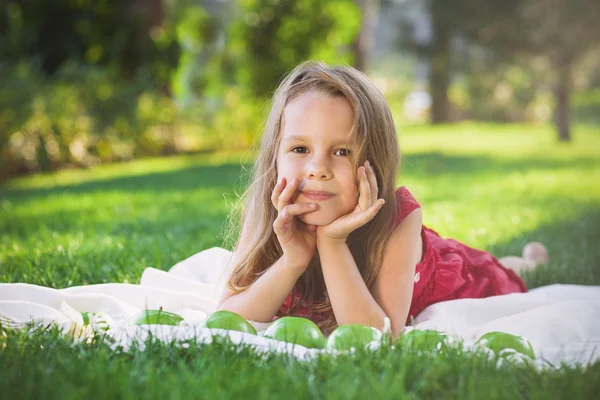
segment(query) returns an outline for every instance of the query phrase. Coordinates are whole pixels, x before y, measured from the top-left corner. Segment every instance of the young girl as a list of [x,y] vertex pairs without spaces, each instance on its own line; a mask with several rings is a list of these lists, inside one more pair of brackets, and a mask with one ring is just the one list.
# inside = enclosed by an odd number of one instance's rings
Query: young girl
[[409,321],[430,304],[460,298],[478,298],[527,291],[524,281],[513,271],[504,267],[489,253],[471,248],[452,239],[443,239],[434,231],[423,226],[420,205],[405,187],[396,188],[396,174],[400,159],[395,127],[389,108],[382,94],[361,72],[347,66],[329,67],[322,63],[307,62],[294,69],[282,82],[275,93],[251,183],[244,196],[246,201],[241,220],[242,231],[234,253],[234,266],[218,308],[233,311],[252,321],[267,322],[281,316],[292,315],[310,318],[327,334],[340,324],[363,324],[382,329],[385,317],[390,318],[393,336],[398,336]]

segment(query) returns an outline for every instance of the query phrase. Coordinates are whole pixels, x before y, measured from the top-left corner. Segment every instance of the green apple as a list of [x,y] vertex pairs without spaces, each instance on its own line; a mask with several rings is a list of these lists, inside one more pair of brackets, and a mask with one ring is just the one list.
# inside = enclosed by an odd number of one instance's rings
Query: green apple
[[250,333],[256,335],[257,333],[254,327],[244,318],[238,314],[227,310],[219,310],[211,314],[201,323],[200,327],[206,328],[219,329],[238,331],[246,333]]
[[434,330],[421,330],[415,329],[403,335],[399,339],[400,343],[405,346],[427,352],[432,351],[438,351],[446,349],[455,342],[455,339],[447,333],[441,332]]
[[300,345],[309,348],[316,348],[320,349],[324,348],[326,343],[323,335],[319,328],[310,320],[302,317],[289,317],[281,317],[271,324],[264,332],[264,337]]
[[144,310],[132,317],[129,321],[129,325],[145,325],[149,324],[154,325],[167,325],[176,326],[180,324],[184,319],[180,316],[176,314],[164,311],[163,312],[162,308],[158,310]]
[[374,327],[357,324],[348,324],[346,325],[338,326],[327,339],[327,348],[343,351],[352,349],[353,348],[366,348],[370,343],[375,342],[379,343],[382,337],[382,332]]
[[535,354],[533,348],[530,343],[525,337],[502,332],[488,332],[480,337],[475,343],[490,349],[496,354],[501,356],[504,350],[508,354],[513,352],[505,350],[510,349],[527,356],[532,359],[535,359]]

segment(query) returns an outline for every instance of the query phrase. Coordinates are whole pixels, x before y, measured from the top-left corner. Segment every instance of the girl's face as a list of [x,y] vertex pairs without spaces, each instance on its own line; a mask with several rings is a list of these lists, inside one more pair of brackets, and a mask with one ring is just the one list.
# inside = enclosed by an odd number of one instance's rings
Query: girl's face
[[284,125],[276,161],[277,165],[278,181],[284,176],[288,185],[294,178],[300,181],[299,188],[293,199],[293,203],[314,203],[318,205],[316,210],[298,217],[307,224],[320,226],[327,225],[339,217],[353,211],[357,204],[358,192],[349,155],[352,148],[349,138],[354,116],[350,103],[343,97],[327,97],[321,94],[307,93],[296,98],[287,105],[284,111]]

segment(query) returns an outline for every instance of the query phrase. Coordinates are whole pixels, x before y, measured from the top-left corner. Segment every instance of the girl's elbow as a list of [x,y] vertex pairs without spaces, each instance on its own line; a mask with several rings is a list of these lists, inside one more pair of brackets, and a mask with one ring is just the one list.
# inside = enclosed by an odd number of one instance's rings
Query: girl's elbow
[[394,342],[401,336],[404,331],[405,327],[405,323],[403,322],[399,322],[395,323],[395,321],[390,321],[390,330],[392,338]]
[[393,328],[392,333],[392,338],[395,343],[402,335],[404,331],[404,324],[401,328],[394,330]]
[[228,296],[230,297],[224,297],[220,299],[217,303],[215,310],[216,311],[220,311],[224,310],[229,311],[235,311],[231,309],[231,300],[230,302],[232,296]]

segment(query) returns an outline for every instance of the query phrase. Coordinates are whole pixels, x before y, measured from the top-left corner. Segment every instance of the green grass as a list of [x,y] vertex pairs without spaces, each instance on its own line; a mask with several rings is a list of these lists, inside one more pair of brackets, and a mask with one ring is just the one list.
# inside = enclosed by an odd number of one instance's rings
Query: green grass
[[[401,398],[405,397],[446,398],[540,398],[589,397],[600,391],[600,362],[586,370],[567,366],[539,373],[531,367],[506,365],[498,368],[478,354],[458,353],[450,357],[429,358],[405,351],[383,350],[350,358],[323,357],[305,364],[277,354],[265,359],[246,348],[220,344],[185,349],[155,343],[144,351],[117,352],[100,341],[88,345],[74,344],[52,332],[29,335],[7,331],[0,339],[0,391],[9,398],[70,397],[175,398],[195,396],[213,398],[288,396],[298,398]],[[241,154],[203,155],[146,160],[16,179],[0,188],[0,282],[23,282],[56,287],[108,282],[138,282],[145,267],[169,269],[173,264],[205,248],[222,245],[224,223],[238,191],[244,186],[239,160],[249,160]],[[551,128],[508,125],[463,124],[456,126],[400,128],[400,141],[405,157],[397,184],[407,185],[423,205],[425,224],[442,234],[488,250],[498,256],[517,255],[527,241],[538,240],[548,245],[551,262],[524,277],[530,288],[555,283],[600,284],[600,128],[577,127],[572,144],[557,144]]]
[[0,377],[0,387],[6,398],[51,398],[71,399],[92,398],[155,399],[204,398],[213,399],[248,398],[348,399],[413,398],[501,399],[528,398],[585,398],[599,390],[600,362],[586,369],[578,367],[553,369],[540,373],[528,365],[498,365],[480,352],[451,351],[444,357],[435,357],[386,348],[370,353],[363,351],[351,356],[334,357],[323,355],[310,362],[299,362],[291,356],[274,354],[258,355],[247,346],[233,346],[224,339],[209,345],[199,345],[190,341],[186,347],[147,341],[145,350],[133,349],[127,353],[113,350],[101,340],[87,345],[70,343],[55,332],[27,335],[11,332],[3,340],[6,346],[0,356],[4,369]]

